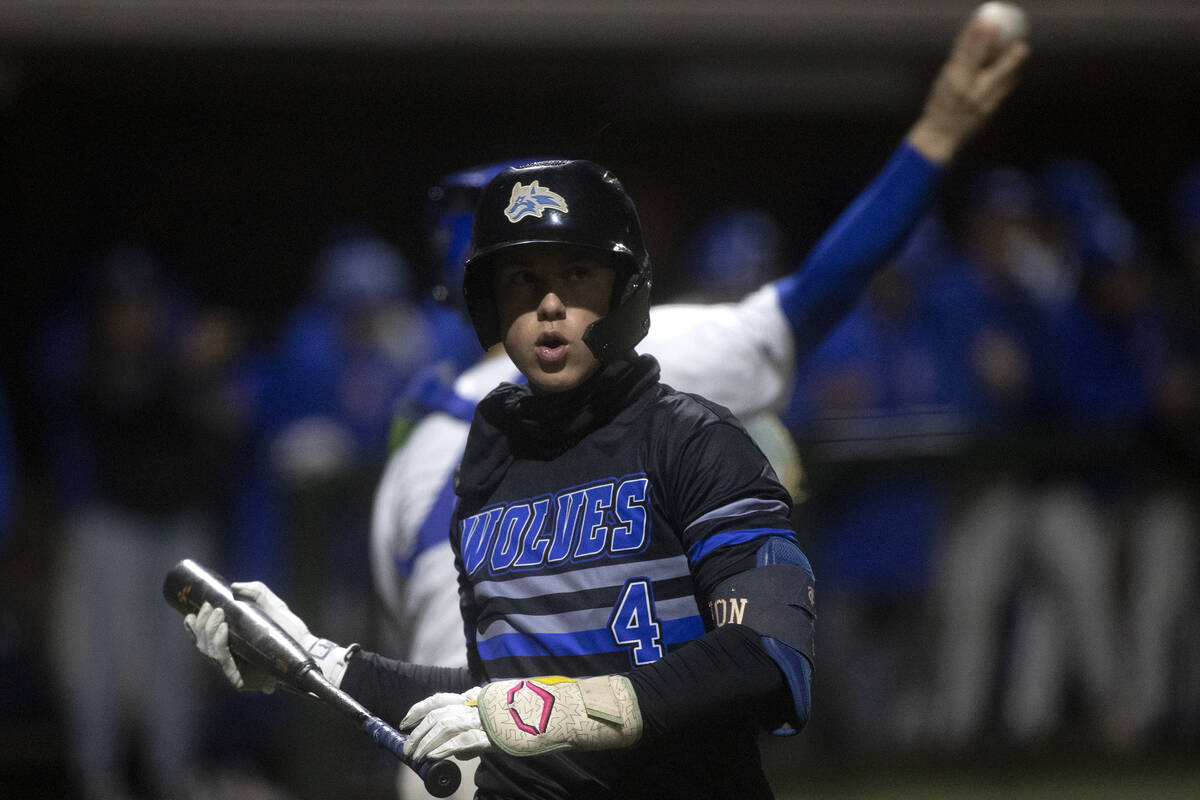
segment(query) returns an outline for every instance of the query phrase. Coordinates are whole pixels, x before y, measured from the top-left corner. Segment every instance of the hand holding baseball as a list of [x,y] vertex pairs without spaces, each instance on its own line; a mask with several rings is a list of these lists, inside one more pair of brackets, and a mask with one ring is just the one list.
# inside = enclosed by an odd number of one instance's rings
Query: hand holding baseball
[[947,163],[995,111],[1015,86],[1019,68],[1031,52],[1025,38],[1029,32],[1025,13],[1010,3],[988,2],[977,8],[959,33],[949,57],[936,78],[920,118],[906,138],[912,146],[936,163]]
[[972,17],[993,27],[996,31],[994,43],[997,48],[1002,49],[1014,42],[1026,40],[1029,30],[1028,19],[1023,9],[1013,3],[991,0],[980,5],[973,13]]

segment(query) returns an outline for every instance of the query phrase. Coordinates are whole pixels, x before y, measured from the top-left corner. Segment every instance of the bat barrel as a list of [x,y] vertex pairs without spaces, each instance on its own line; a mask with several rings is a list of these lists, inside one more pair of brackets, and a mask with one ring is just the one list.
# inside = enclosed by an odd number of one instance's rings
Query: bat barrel
[[315,663],[307,652],[289,635],[254,605],[236,598],[223,578],[188,558],[177,564],[166,576],[163,587],[164,599],[182,614],[196,613],[205,602],[223,610],[228,625],[230,650],[287,684],[295,685],[301,674],[315,668]]

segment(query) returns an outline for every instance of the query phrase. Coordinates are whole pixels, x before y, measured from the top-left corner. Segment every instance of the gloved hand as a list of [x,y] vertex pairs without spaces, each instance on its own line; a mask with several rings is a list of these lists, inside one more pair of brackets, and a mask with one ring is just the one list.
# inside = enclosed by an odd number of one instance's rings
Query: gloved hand
[[462,694],[448,693],[435,694],[416,704],[409,710],[400,725],[401,730],[416,726],[405,745],[405,753],[417,764],[427,758],[443,759],[452,756],[463,760],[495,749],[483,729],[477,704],[480,687],[475,687]]
[[356,649],[357,645],[342,647],[328,640],[315,636],[298,616],[291,611],[287,604],[261,581],[247,582],[232,582],[230,587],[236,597],[250,601],[278,625],[315,659],[325,677],[338,688],[347,668],[347,658],[352,649]]
[[642,733],[642,721],[633,686],[625,676],[607,675],[577,680],[558,676],[501,680],[471,689],[466,694],[436,694],[412,707],[401,722],[401,729],[414,727],[404,751],[417,762],[425,758],[470,757],[495,748],[514,756],[536,755],[566,748],[585,750],[619,749],[636,743]]
[[[327,679],[335,686],[339,686],[347,668],[347,656],[357,646],[342,647],[312,634],[305,623],[288,608],[287,604],[261,582],[231,582],[230,587],[237,599],[253,603],[258,610],[271,619],[313,657]],[[272,692],[278,683],[271,676],[232,654],[228,647],[228,628],[222,609],[214,609],[206,603],[197,614],[185,616],[184,623],[200,650],[219,665],[229,681],[239,690]]]
[[263,583],[259,581],[251,582],[232,582],[229,587],[237,598],[249,601],[279,626],[307,651],[311,651],[318,640],[309,630],[307,626],[298,616],[294,614],[283,600],[276,595]]
[[228,646],[228,625],[225,621],[224,609],[215,608],[205,601],[197,613],[185,615],[184,624],[199,650],[219,666],[229,682],[239,690],[272,693],[278,682],[267,673],[254,667],[243,660],[234,657]]

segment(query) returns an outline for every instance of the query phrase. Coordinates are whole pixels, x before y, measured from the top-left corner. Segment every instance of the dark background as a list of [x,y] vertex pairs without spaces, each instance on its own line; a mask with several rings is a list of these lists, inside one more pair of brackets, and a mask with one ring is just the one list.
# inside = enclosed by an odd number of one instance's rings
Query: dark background
[[[0,15],[0,178],[3,182],[4,281],[0,289],[0,365],[23,449],[33,434],[25,421],[26,347],[31,329],[65,289],[77,283],[92,252],[118,241],[147,243],[202,298],[248,312],[261,338],[307,290],[311,258],[333,226],[351,220],[368,222],[403,249],[426,280],[420,220],[427,187],[440,175],[473,163],[539,153],[592,157],[622,174],[639,201],[659,273],[660,297],[677,289],[676,251],[690,221],[722,201],[754,199],[785,218],[797,258],[878,169],[919,112],[924,93],[970,3],[819,3],[807,15],[774,3],[730,34],[695,10],[704,4],[678,3],[678,26],[665,15],[640,34],[623,27],[620,9],[529,26],[477,24],[456,43],[450,7],[440,16],[428,9],[406,28],[402,3],[348,6],[334,35],[310,7],[310,28],[273,30],[230,14],[225,27],[217,10],[193,31],[186,19],[152,14],[102,17],[103,3],[68,3],[58,16],[11,10]],[[1016,95],[963,156],[944,187],[952,199],[957,177],[985,159],[1031,166],[1063,153],[1091,158],[1114,177],[1126,209],[1155,248],[1162,248],[1162,219],[1170,187],[1183,168],[1200,159],[1199,48],[1183,45],[1200,24],[1193,4],[1031,3],[1034,53]]]
[[[171,3],[131,2],[6,3],[0,12],[0,380],[9,401],[25,492],[40,490],[43,422],[31,398],[30,343],[51,308],[85,284],[89,257],[109,244],[145,243],[199,299],[237,309],[261,344],[308,291],[313,258],[335,225],[366,221],[409,255],[424,286],[432,282],[421,233],[426,190],[442,174],[481,162],[532,155],[583,156],[602,162],[623,177],[637,200],[655,263],[659,301],[682,289],[680,253],[688,229],[708,210],[730,200],[758,202],[784,220],[796,261],[886,160],[913,120],[971,2],[766,2],[725,8],[703,2],[561,3],[549,8],[501,2],[467,11],[468,4],[392,2],[266,4],[245,0],[199,4],[187,14]],[[1200,6],[1194,2],[1030,2],[1033,53],[1019,89],[949,172],[943,188],[948,212],[971,169],[991,160],[1031,168],[1060,154],[1090,158],[1111,176],[1151,255],[1169,264],[1166,211],[1171,187],[1185,169],[1200,164]],[[31,762],[54,767],[61,757],[47,723],[2,737],[24,736]],[[45,520],[25,518],[18,537],[46,532]],[[17,552],[38,555],[44,547],[24,540]],[[34,498],[23,513],[48,513]]]

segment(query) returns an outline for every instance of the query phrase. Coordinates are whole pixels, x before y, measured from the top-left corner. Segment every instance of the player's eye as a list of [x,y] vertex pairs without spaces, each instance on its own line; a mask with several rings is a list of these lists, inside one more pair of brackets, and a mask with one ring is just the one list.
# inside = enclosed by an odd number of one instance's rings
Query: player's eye
[[566,277],[573,281],[579,281],[587,279],[594,273],[595,269],[594,265],[589,262],[574,262],[568,266],[566,273]]
[[516,287],[524,287],[532,285],[536,281],[536,276],[533,270],[527,268],[514,266],[504,269],[501,274],[501,280],[503,284]]

